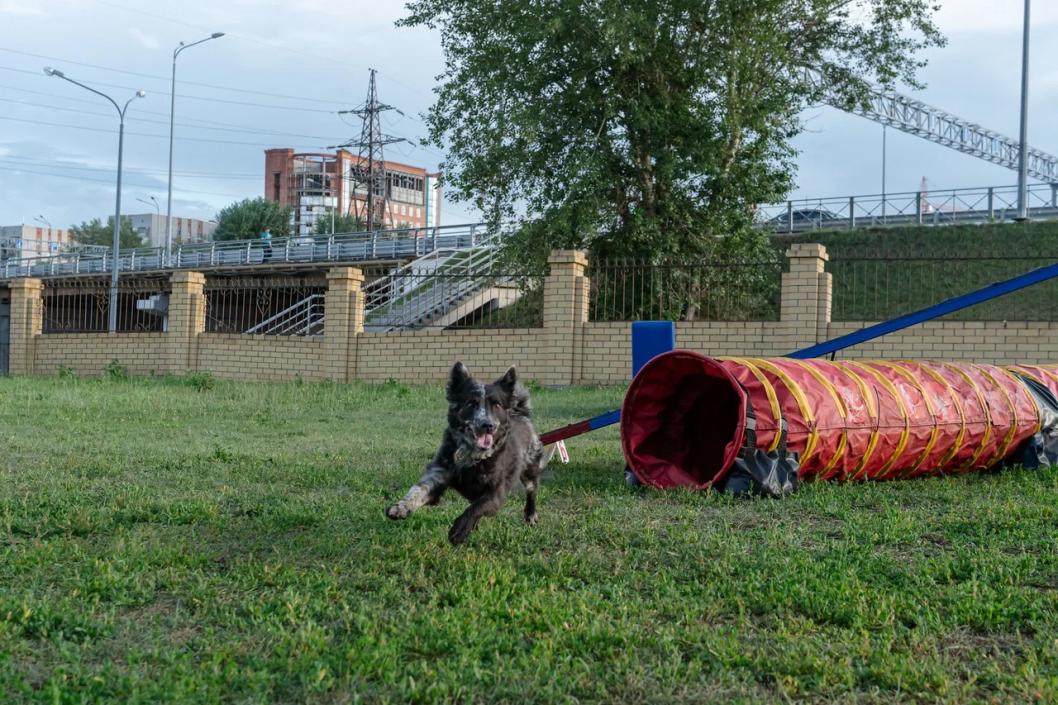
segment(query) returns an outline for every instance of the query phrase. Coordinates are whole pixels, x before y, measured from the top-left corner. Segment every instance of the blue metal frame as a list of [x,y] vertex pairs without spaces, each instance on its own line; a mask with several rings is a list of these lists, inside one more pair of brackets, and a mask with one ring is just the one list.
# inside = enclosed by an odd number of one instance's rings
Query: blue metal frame
[[849,334],[800,350],[789,353],[784,357],[799,359],[808,359],[832,354],[840,350],[964,309],[1050,279],[1058,277],[1058,264],[1052,264],[1027,273],[945,301],[909,314],[859,330]]

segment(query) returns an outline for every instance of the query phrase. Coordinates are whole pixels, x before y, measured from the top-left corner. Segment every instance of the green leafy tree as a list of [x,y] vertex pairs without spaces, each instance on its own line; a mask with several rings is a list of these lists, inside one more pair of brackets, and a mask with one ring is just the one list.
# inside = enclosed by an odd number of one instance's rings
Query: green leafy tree
[[270,228],[274,237],[284,237],[289,235],[291,222],[291,209],[276,202],[261,198],[241,200],[222,209],[217,216],[217,227],[214,233],[214,240],[242,240],[258,238],[265,227]]
[[[358,232],[367,230],[366,221],[350,213],[350,214],[341,215],[335,214],[333,225],[333,232],[338,233]],[[332,231],[332,222],[329,214],[315,222],[315,233],[319,235],[329,235]]]
[[[82,245],[97,245],[111,247],[113,243],[113,217],[109,217],[105,224],[98,218],[83,222],[79,225],[71,226],[69,230],[71,239],[76,243]],[[122,218],[119,236],[121,249],[144,247],[145,243],[142,237],[136,233],[128,219]]]
[[[447,62],[428,119],[430,142],[449,150],[444,166],[450,196],[472,202],[495,222],[517,220],[523,227],[511,246],[518,260],[541,259],[549,248],[590,246],[596,255],[660,258],[666,256],[752,259],[772,256],[763,236],[751,227],[755,204],[783,199],[791,188],[796,154],[790,140],[802,130],[802,110],[831,90],[850,106],[864,99],[866,79],[892,85],[899,80],[915,85],[921,50],[944,43],[933,21],[934,0],[504,0],[411,0],[403,25],[438,28]],[[824,71],[825,86],[806,75],[805,68]]]

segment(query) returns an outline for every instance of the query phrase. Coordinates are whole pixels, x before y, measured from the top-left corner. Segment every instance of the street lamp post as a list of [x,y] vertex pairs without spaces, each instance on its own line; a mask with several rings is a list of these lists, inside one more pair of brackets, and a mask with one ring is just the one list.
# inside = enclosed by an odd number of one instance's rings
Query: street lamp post
[[886,215],[887,197],[886,193],[887,189],[886,171],[887,163],[887,126],[883,124],[882,145],[882,197],[881,212],[883,225],[886,221]]
[[151,226],[149,229],[150,236],[148,244],[152,245],[154,240],[154,236],[156,233],[155,227],[160,217],[160,205],[157,200],[153,195],[148,195],[149,201],[142,198],[137,198],[138,201],[147,205],[154,205],[156,212],[156,219],[152,221]]
[[117,333],[118,270],[119,266],[121,216],[121,195],[123,148],[124,122],[126,111],[133,100],[145,97],[145,91],[139,90],[121,107],[109,96],[86,85],[64,75],[61,71],[45,66],[44,71],[46,75],[63,79],[105,98],[112,103],[119,115],[119,134],[116,195],[112,250],[111,279],[109,297],[109,310],[108,331],[112,333]]
[[156,214],[160,216],[160,205],[156,199],[153,195],[147,197],[151,200],[147,200],[142,198],[137,198],[137,201],[149,205],[153,205],[156,210]]
[[1028,195],[1027,190],[1028,162],[1027,147],[1028,91],[1030,16],[1030,0],[1024,0],[1024,11],[1023,46],[1020,120],[1019,170],[1018,179],[1018,197],[1017,220],[1023,221],[1028,219]]
[[175,94],[176,63],[179,55],[182,51],[196,45],[224,36],[224,32],[216,32],[209,37],[187,44],[182,41],[173,53],[171,91],[171,102],[168,173],[166,230],[165,237],[165,264],[169,264],[171,260],[172,238],[172,197],[173,163],[174,126],[175,110]]

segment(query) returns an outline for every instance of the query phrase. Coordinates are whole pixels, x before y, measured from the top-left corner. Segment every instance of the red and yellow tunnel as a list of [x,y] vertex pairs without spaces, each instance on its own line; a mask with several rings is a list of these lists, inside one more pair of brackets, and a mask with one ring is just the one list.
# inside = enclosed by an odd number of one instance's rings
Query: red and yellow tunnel
[[989,468],[1018,452],[1040,430],[1042,414],[1039,403],[1023,378],[1032,380],[1058,397],[1058,366],[999,366],[984,364],[899,361],[841,361],[707,357],[681,349],[653,358],[635,377],[624,401],[621,417],[621,440],[629,467],[642,483],[658,488],[681,486],[702,489],[718,486],[730,470],[744,443],[748,410],[755,419],[757,449],[774,452],[780,441],[779,426],[785,419],[789,449],[800,454],[800,479],[847,480],[882,480],[977,471]]

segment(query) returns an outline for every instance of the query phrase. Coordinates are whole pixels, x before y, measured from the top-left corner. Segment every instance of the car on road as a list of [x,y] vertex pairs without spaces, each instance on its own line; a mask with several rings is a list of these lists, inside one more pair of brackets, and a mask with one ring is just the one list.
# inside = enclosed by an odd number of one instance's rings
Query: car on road
[[819,227],[824,223],[842,219],[844,217],[823,208],[804,208],[782,213],[765,222],[774,225],[778,229],[790,227],[792,215],[792,225],[794,229],[800,229],[814,227]]

